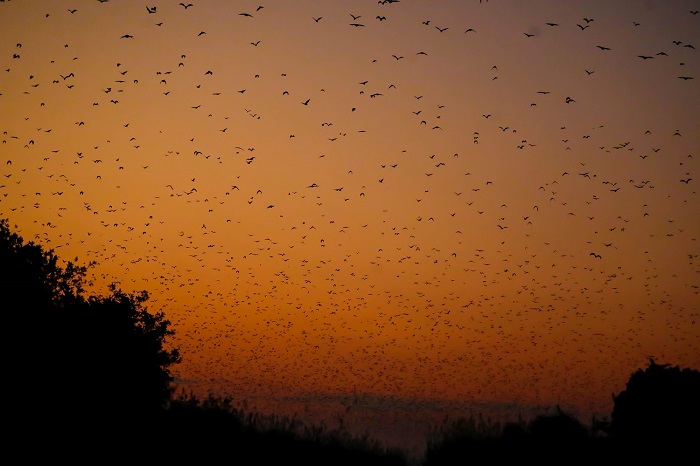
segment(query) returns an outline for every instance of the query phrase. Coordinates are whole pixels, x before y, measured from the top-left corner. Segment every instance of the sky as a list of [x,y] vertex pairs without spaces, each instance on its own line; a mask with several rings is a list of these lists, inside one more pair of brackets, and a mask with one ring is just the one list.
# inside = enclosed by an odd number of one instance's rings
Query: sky
[[700,203],[696,188],[700,180],[700,1],[686,1],[377,1],[196,1],[154,0],[150,3],[110,0],[0,1],[0,213],[22,237],[89,268],[92,293],[107,294],[111,282],[126,292],[149,291],[148,309],[165,313],[184,361],[172,368],[178,388],[201,395],[230,396],[262,411],[324,416],[331,427],[343,422],[388,438],[406,438],[409,424],[419,438],[435,419],[484,412],[491,416],[524,414],[558,404],[587,421],[591,415],[607,416],[630,375],[649,361],[700,368]]

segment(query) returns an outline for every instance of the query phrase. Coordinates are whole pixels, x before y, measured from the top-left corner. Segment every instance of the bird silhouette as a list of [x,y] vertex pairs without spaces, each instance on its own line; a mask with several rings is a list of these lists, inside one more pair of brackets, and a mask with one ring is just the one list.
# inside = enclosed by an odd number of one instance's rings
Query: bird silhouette
[[[646,361],[647,354],[698,352],[692,336],[697,263],[695,210],[696,138],[693,130],[695,17],[676,7],[654,16],[637,7],[599,19],[561,16],[552,6],[538,5],[526,26],[518,16],[501,16],[485,1],[478,16],[459,1],[430,20],[396,2],[380,0],[378,6],[363,6],[345,29],[346,14],[306,2],[294,3],[296,21],[277,21],[291,9],[268,5],[193,4],[147,3],[116,2],[79,10],[39,10],[19,5],[2,9],[3,24],[32,24],[7,46],[0,99],[18,103],[15,112],[0,112],[0,210],[36,242],[102,262],[89,274],[98,280],[86,292],[112,282],[151,289],[157,306],[176,325],[184,359],[178,384],[214,394],[237,374],[247,374],[235,391],[256,400],[274,378],[292,397],[264,401],[281,410],[295,398],[296,380],[325,394],[330,386],[351,387],[358,393],[447,396],[440,381],[470,386],[469,398],[478,401],[490,393],[538,393],[538,404],[569,396],[587,401],[582,411],[607,409],[609,401],[587,391],[591,381],[571,370],[563,383],[557,371],[570,365],[569,353],[586,357],[596,386],[620,384],[609,375],[627,370],[618,356]],[[654,96],[654,114],[617,122],[612,96]],[[394,398],[357,396],[348,413],[362,420]],[[483,43],[485,36],[500,52],[489,68]],[[659,312],[666,322],[662,349],[654,342]],[[658,30],[674,31],[652,44],[644,34]],[[323,407],[354,397],[336,390]],[[613,64],[640,78],[631,88]],[[83,43],[97,38],[102,30],[98,54]],[[576,339],[559,338],[563,329],[576,328]],[[524,63],[551,63],[556,50],[555,67],[520,66]],[[241,24],[217,24],[242,12]],[[36,46],[53,33],[56,47]],[[308,393],[309,413],[320,402]],[[447,30],[463,30],[462,43]],[[602,324],[591,326],[591,308]],[[473,66],[457,66],[474,54]],[[647,342],[641,354],[634,342]],[[412,423],[396,421],[407,432]]]

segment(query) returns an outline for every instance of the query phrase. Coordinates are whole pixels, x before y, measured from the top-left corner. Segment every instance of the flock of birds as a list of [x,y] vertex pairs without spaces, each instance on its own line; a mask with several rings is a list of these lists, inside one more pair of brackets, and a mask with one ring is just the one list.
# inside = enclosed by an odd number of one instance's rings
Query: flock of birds
[[166,312],[185,362],[173,369],[182,388],[266,402],[312,395],[320,399],[366,394],[429,404],[430,400],[507,401],[524,405],[569,404],[581,412],[610,410],[611,396],[649,356],[686,366],[699,366],[700,202],[697,196],[700,99],[698,88],[700,17],[691,2],[671,2],[653,12],[624,13],[616,4],[558,21],[537,2],[503,7],[497,2],[459,2],[442,12],[407,1],[237,3],[153,1],[146,6],[98,0],[49,3],[46,12],[18,1],[2,0],[0,4],[0,132],[0,211],[25,239],[41,243],[64,259],[88,264],[96,293],[114,282],[126,291],[149,291],[148,309]]

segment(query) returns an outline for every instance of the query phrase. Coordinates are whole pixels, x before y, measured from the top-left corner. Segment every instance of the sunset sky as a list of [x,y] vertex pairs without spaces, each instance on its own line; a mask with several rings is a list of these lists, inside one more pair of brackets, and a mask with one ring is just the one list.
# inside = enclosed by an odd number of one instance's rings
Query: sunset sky
[[388,1],[228,1],[194,0],[188,8],[174,0],[109,0],[31,1],[0,1],[0,213],[22,237],[90,268],[91,292],[105,295],[111,282],[128,292],[149,291],[148,310],[165,312],[184,361],[172,369],[179,388],[244,400],[256,408],[309,414],[317,406],[333,406],[350,419],[357,408],[364,429],[384,425],[372,413],[387,417],[426,410],[458,416],[470,409],[517,413],[558,404],[588,421],[591,414],[610,415],[613,397],[647,360],[700,369],[700,55],[700,1],[412,0]]

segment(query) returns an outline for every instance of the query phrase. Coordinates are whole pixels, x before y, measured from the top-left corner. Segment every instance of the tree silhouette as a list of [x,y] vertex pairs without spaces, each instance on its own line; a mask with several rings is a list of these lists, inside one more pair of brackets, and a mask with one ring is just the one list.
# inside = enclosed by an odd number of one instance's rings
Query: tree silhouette
[[632,374],[623,391],[615,396],[611,422],[611,432],[622,441],[632,443],[646,451],[664,454],[683,453],[695,445],[700,437],[700,374],[699,370],[684,369],[666,364],[660,365],[650,358],[650,365],[644,370],[640,369]]
[[181,361],[177,349],[165,349],[166,338],[173,333],[162,313],[150,314],[144,306],[148,293],[128,294],[111,285],[109,296],[85,296],[87,267],[68,262],[63,266],[53,250],[47,251],[32,242],[25,243],[21,237],[10,230],[8,221],[0,218],[0,289],[5,335],[0,341],[0,369],[3,375],[3,419],[11,429],[4,434],[5,451],[19,455],[42,455],[102,453],[107,448],[137,448],[155,425],[172,394],[170,366]]

